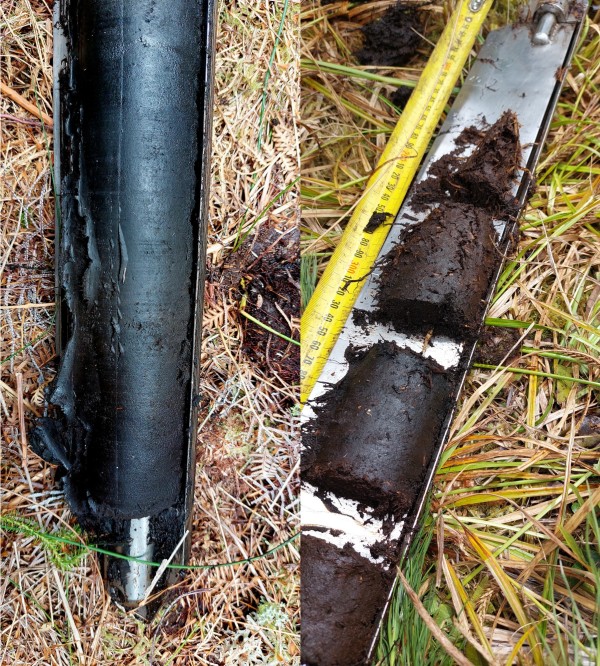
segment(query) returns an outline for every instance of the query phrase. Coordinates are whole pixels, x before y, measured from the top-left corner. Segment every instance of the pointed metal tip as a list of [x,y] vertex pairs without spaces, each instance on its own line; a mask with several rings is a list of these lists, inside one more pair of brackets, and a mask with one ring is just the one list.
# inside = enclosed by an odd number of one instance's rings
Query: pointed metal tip
[[156,564],[168,560],[183,564],[188,550],[185,540],[188,532],[183,532],[183,525],[176,520],[170,523],[161,521],[160,527],[163,531],[168,528],[169,534],[158,534],[154,516],[124,521],[124,538],[120,545],[110,549],[130,559],[106,555],[102,556],[102,570],[106,588],[114,603],[127,611],[134,610],[137,618],[150,622],[164,601],[160,593],[178,581],[180,572],[172,569],[161,570]]

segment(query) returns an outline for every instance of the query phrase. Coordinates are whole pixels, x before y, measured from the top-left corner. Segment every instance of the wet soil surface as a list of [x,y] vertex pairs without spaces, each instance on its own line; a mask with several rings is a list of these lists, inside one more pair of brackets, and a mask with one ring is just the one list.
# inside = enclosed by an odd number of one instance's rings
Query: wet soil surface
[[[224,263],[222,270],[222,287],[232,290],[233,296],[249,315],[277,332],[293,339],[298,339],[299,333],[298,321],[300,309],[300,285],[299,238],[298,229],[282,230],[265,222],[253,237],[248,239],[237,252],[233,253]],[[299,362],[299,346],[288,341],[241,315],[244,337],[242,347],[245,354],[255,363],[270,374],[279,376],[285,383],[294,385],[298,382]]]
[[[365,663],[370,637],[374,636],[379,618],[381,599],[385,599],[394,580],[394,569],[387,571],[357,553],[348,545],[341,549],[319,538],[307,535],[302,537],[301,573],[302,577],[301,595],[302,621],[301,663],[307,666],[358,666]],[[311,627],[309,632],[304,627]]]
[[474,356],[474,362],[492,365],[497,365],[503,362],[507,363],[520,353],[520,349],[519,340],[523,332],[522,329],[497,327],[491,326],[484,326],[479,336]]
[[[374,508],[376,517],[394,516],[399,521],[410,510],[419,492],[448,408],[447,404],[453,383],[452,376],[436,363],[391,342],[381,342],[364,351],[348,350],[347,356],[350,366],[347,374],[319,403],[312,405],[317,418],[311,421],[304,434],[303,478],[320,489],[333,492],[337,496],[349,498]],[[354,412],[349,418],[348,408]]]
[[[488,210],[491,215],[500,217],[517,211],[517,204],[512,194],[516,173],[521,161],[521,151],[517,116],[512,111],[506,111],[494,124],[487,128],[468,127],[456,139],[457,149],[431,165],[428,177],[417,185],[411,202],[414,209],[427,209],[434,203],[442,204],[448,201],[471,204]],[[463,149],[473,147],[472,153],[464,158],[460,155]]]
[[421,39],[419,35],[421,24],[419,13],[414,7],[407,7],[402,3],[398,3],[390,8],[379,18],[361,28],[364,40],[362,48],[355,54],[359,62],[364,65],[401,66],[405,64],[413,57]]
[[[391,323],[397,330],[442,333],[460,340],[471,340],[477,332],[486,307],[486,300],[494,273],[501,259],[493,220],[515,217],[518,210],[512,191],[521,156],[516,116],[511,112],[505,112],[498,121],[487,130],[468,128],[459,137],[457,150],[432,164],[428,177],[415,187],[412,206],[416,211],[430,211],[424,221],[406,229],[399,242],[383,259],[375,320]],[[460,154],[465,147],[474,144],[473,152],[464,158]]]

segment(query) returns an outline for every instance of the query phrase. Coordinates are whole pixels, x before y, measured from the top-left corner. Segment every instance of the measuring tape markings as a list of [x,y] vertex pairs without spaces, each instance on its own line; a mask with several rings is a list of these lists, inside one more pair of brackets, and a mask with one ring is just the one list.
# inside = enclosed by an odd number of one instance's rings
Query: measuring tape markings
[[[453,88],[493,0],[476,2],[472,0],[461,5],[444,31],[388,143],[346,228],[306,309],[301,322],[301,402],[306,401],[353,307],[364,280],[371,272],[391,225],[385,222],[386,217],[395,217],[413,179]],[[382,216],[381,223],[372,229],[374,213]],[[419,105],[424,96],[427,100],[425,107]]]

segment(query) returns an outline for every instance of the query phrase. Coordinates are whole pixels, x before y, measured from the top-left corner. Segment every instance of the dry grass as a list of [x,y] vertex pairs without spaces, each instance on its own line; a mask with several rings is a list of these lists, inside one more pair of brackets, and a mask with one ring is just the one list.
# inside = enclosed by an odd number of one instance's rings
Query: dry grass
[[[503,273],[489,316],[500,329],[513,319],[524,323],[514,356],[497,367],[474,369],[470,374],[435,483],[421,566],[408,562],[410,584],[424,601],[434,621],[473,664],[587,664],[598,660],[600,605],[600,533],[596,513],[600,502],[599,439],[579,436],[585,417],[598,416],[600,273],[600,183],[598,170],[600,130],[600,14],[587,25],[587,36],[569,75],[538,172],[538,189],[522,219],[519,252]],[[358,27],[395,3],[381,0],[355,6],[343,1],[303,11],[302,160],[303,293],[305,302],[337,241],[398,116],[387,100],[398,83],[415,81],[431,48],[425,43],[408,68],[359,67],[350,52],[358,42]],[[396,598],[379,653],[380,664],[453,664],[399,593]],[[424,35],[435,40],[451,3],[428,7]],[[498,24],[511,20],[510,3],[500,3],[490,18]],[[346,67],[334,72],[324,62]]]
[[[253,363],[241,349],[246,323],[239,315],[235,284],[221,282],[220,272],[241,233],[270,223],[283,231],[296,226],[297,114],[296,2],[285,3],[286,21],[278,39],[284,5],[237,0],[222,7],[218,40],[211,205],[203,354],[203,408],[199,453],[192,560],[196,564],[231,562],[261,553],[293,536],[297,526],[297,484],[296,389]],[[181,588],[181,596],[147,627],[109,605],[93,555],[68,558],[68,552],[27,531],[2,533],[2,579],[0,583],[1,664],[214,664],[297,663],[298,659],[298,551],[296,541],[253,563],[190,573]],[[23,424],[44,411],[44,390],[54,375],[53,311],[54,305],[53,246],[54,229],[51,166],[52,135],[33,114],[3,94],[0,110],[3,126],[2,167],[2,233],[0,241],[2,357],[0,395],[2,418],[2,512],[32,519],[36,531],[74,536],[71,517],[53,481],[53,469],[26,450]],[[2,40],[2,82],[45,113],[52,114],[52,28],[49,2],[42,0],[8,0],[0,5]],[[288,334],[296,335],[298,318],[291,318]],[[287,186],[290,190],[270,204]]]

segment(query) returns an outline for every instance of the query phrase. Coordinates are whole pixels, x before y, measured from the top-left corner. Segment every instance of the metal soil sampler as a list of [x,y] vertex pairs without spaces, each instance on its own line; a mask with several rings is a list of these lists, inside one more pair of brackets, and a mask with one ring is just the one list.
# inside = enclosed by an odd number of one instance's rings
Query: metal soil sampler
[[[106,549],[143,560],[160,562],[173,556],[172,563],[184,563],[188,553],[194,478],[199,347],[204,276],[211,121],[215,13],[213,0],[60,0],[54,8],[55,129],[57,344],[61,365],[49,393],[52,416],[41,419],[30,435],[33,450],[61,468],[66,499],[81,525]],[[155,582],[156,567],[105,555],[101,564],[112,599],[128,608],[138,607],[142,617],[151,614],[153,606],[145,604],[148,590],[158,591],[176,579],[168,570]]]

